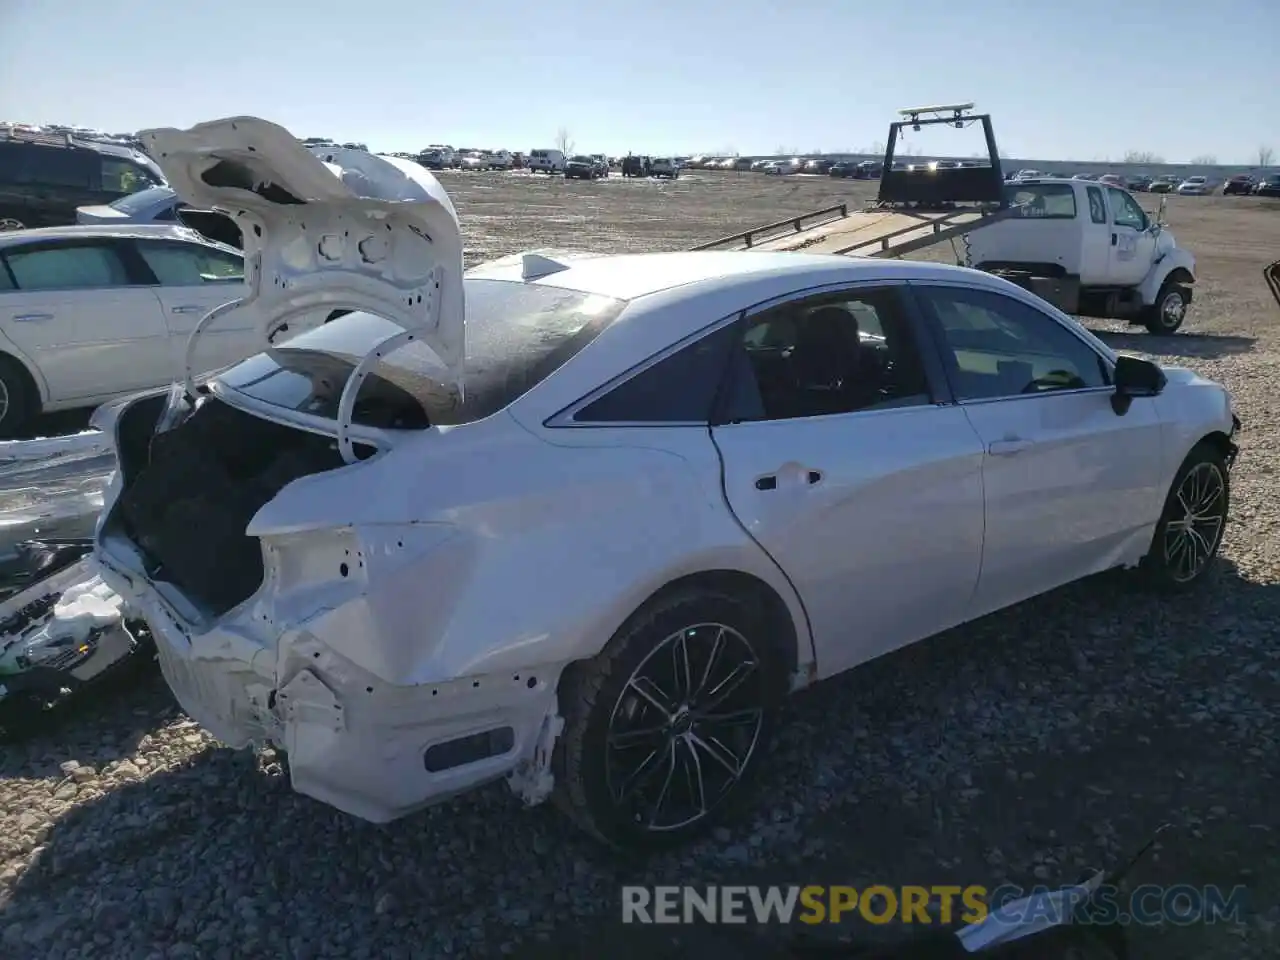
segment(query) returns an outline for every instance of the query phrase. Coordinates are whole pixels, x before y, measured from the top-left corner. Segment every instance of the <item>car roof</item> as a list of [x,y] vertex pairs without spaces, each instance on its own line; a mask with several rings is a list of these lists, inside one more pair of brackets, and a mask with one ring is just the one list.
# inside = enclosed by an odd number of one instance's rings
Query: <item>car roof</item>
[[[700,293],[731,287],[745,280],[802,279],[806,274],[827,273],[833,269],[878,277],[902,278],[953,277],[957,271],[973,274],[945,264],[831,255],[765,251],[688,251],[611,255],[604,256],[584,253],[553,253],[550,258],[567,265],[564,269],[527,282],[629,301],[675,288],[697,286]],[[522,257],[518,254],[474,267],[466,273],[468,278],[521,281]]]
[[88,239],[103,237],[134,237],[142,239],[166,239],[193,240],[207,244],[213,243],[192,229],[179,224],[131,223],[116,224],[103,223],[39,228],[0,232],[0,248],[21,245],[38,241]]

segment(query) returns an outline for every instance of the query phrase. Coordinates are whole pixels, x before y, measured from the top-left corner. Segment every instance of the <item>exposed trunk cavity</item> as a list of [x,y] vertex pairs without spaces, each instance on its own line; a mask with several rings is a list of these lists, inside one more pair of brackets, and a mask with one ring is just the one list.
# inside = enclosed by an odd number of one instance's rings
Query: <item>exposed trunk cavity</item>
[[243,533],[254,514],[293,479],[344,466],[333,439],[255,417],[210,397],[182,425],[158,435],[152,431],[166,399],[159,397],[139,402],[125,412],[118,426],[118,448],[123,488],[115,513],[123,531],[145,555],[150,579],[171,584],[208,615],[219,616],[252,595],[262,583],[264,571],[259,540]]

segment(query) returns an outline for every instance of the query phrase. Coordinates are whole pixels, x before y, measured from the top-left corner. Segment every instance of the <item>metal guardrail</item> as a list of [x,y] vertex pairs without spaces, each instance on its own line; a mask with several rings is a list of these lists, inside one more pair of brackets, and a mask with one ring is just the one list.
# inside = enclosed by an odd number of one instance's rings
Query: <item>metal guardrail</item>
[[1280,305],[1280,260],[1278,260],[1264,269],[1264,278],[1273,296],[1276,300],[1278,305]]
[[[836,205],[749,229],[736,234],[720,238],[691,248],[694,251],[710,250],[730,244],[743,244],[749,249],[760,240],[774,239],[777,234],[789,228],[796,233],[848,216],[848,203],[841,203]],[[804,223],[815,218],[826,218],[810,223]]]

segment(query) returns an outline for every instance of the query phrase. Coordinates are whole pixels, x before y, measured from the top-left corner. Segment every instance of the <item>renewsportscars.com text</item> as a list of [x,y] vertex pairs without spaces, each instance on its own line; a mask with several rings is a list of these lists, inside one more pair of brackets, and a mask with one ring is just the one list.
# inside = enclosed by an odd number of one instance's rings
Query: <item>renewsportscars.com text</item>
[[[1033,921],[1150,925],[1162,923],[1182,926],[1242,921],[1246,892],[1243,885],[1228,889],[1185,885],[1145,885],[1126,890],[1103,885],[1091,896],[1075,888],[1054,899],[1062,888],[1042,886],[1029,888],[1007,885],[991,889],[980,886],[869,886],[861,889],[850,886],[627,886],[622,888],[622,919],[624,923],[664,924],[715,923],[789,924],[794,921],[809,924],[836,923],[856,916],[869,923],[974,924],[993,914],[1005,923]],[[1072,916],[1085,901],[1090,902],[1085,916]]]

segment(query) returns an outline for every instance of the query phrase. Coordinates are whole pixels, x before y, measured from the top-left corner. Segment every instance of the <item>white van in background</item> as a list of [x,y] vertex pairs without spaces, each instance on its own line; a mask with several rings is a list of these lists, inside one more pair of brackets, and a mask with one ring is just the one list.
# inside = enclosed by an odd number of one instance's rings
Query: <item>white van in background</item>
[[563,173],[565,168],[565,156],[562,151],[554,149],[535,149],[530,151],[526,164],[527,168],[533,173],[541,172],[549,174],[558,173]]

